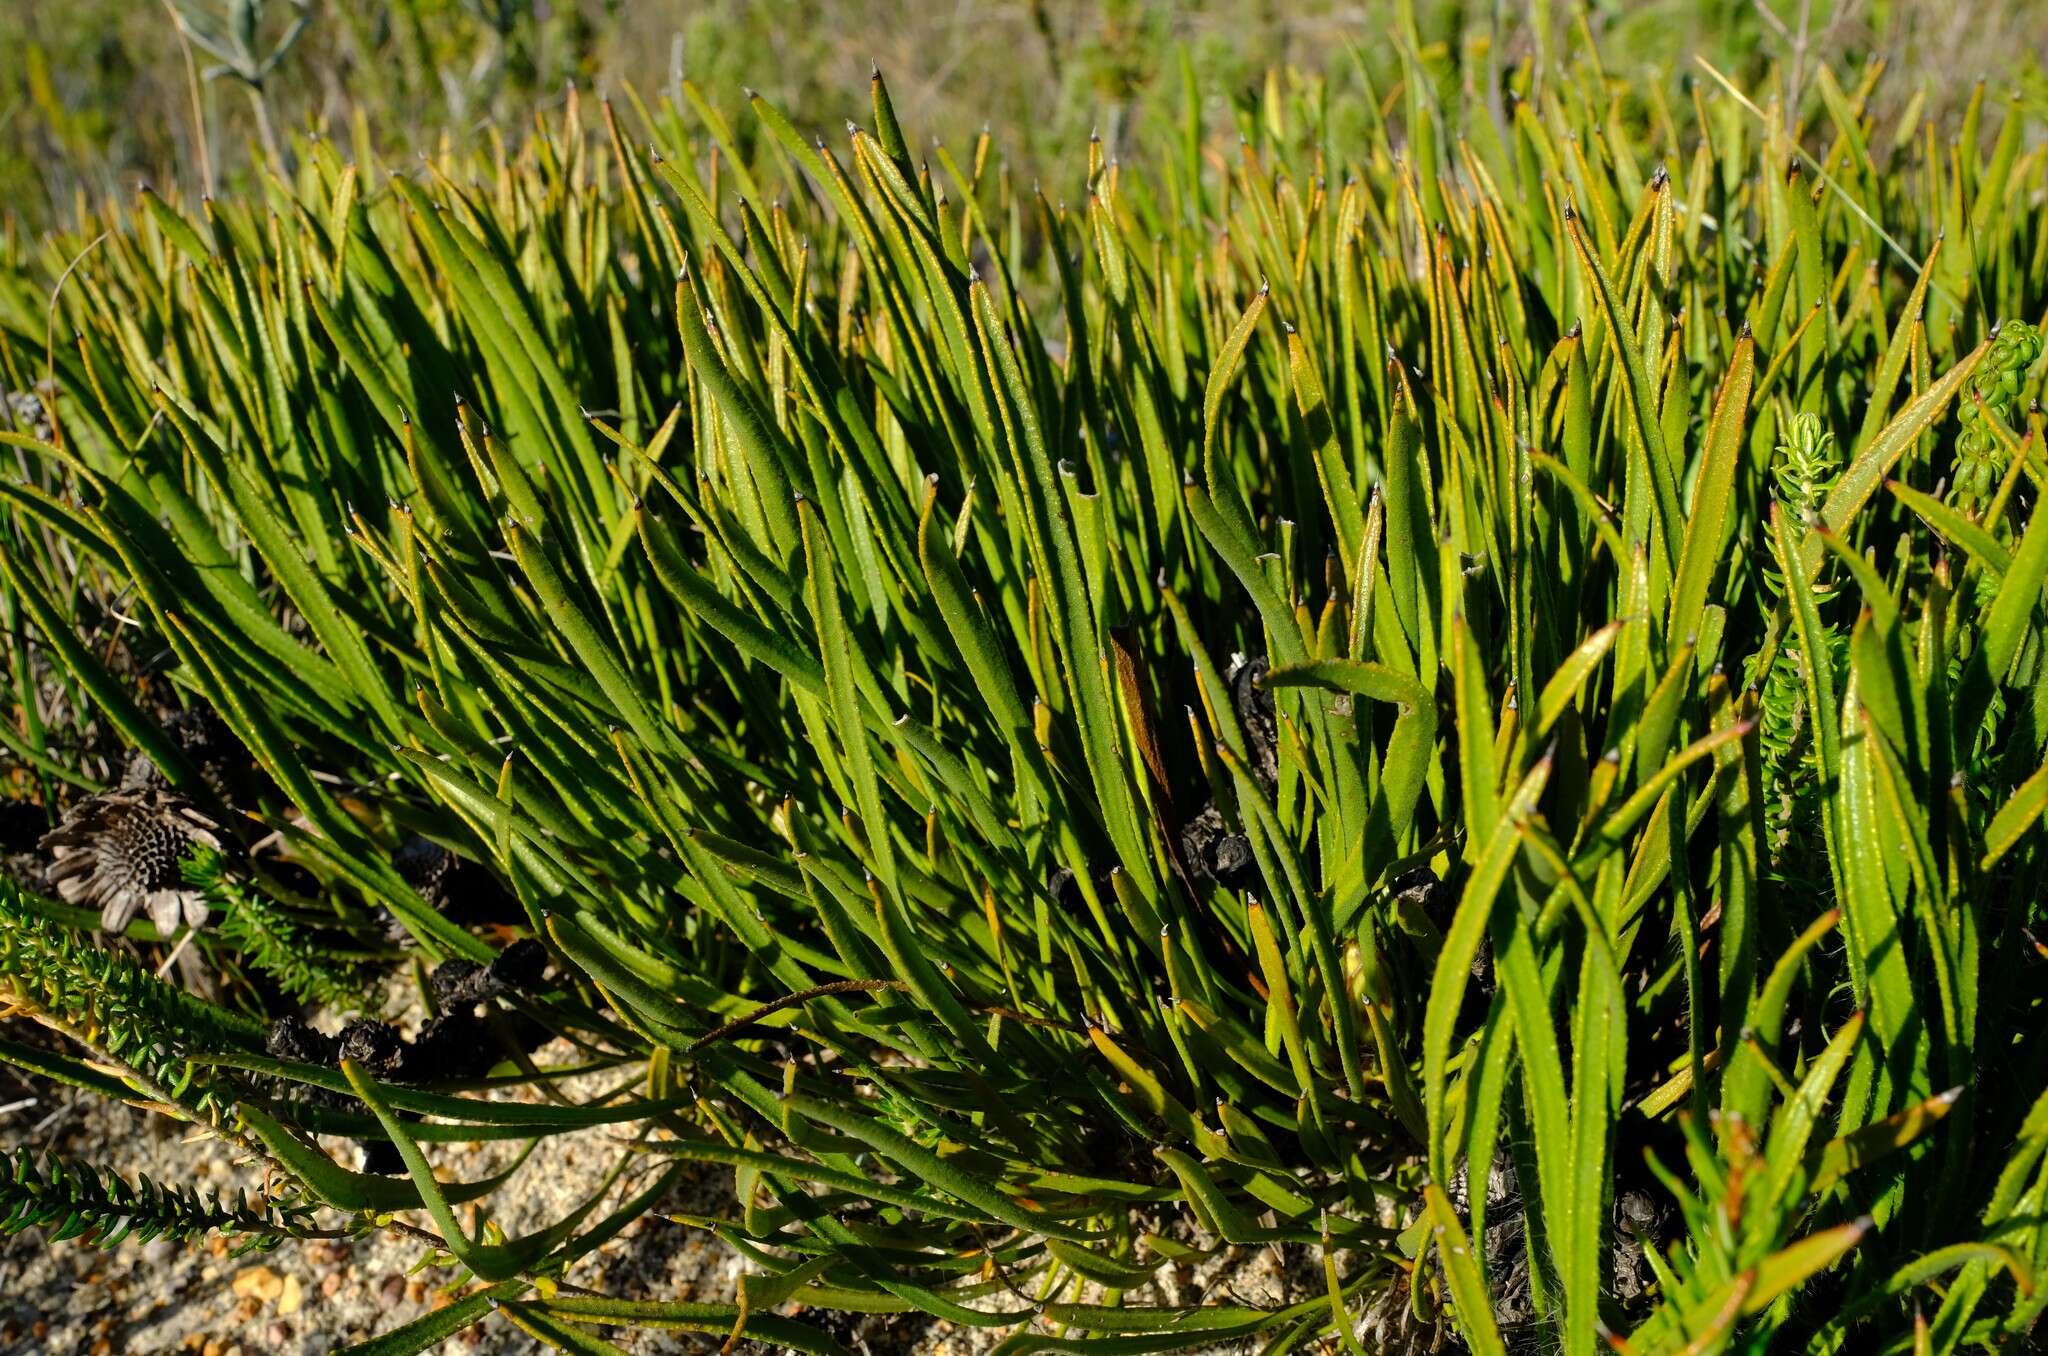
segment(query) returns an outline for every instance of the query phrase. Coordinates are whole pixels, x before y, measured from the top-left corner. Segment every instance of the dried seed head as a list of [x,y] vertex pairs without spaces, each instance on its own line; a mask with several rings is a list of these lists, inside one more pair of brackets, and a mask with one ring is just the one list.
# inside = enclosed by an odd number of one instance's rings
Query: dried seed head
[[217,825],[182,795],[154,787],[119,790],[92,796],[73,806],[56,829],[44,836],[40,844],[52,857],[47,877],[65,902],[99,908],[102,928],[113,933],[125,929],[136,913],[146,910],[159,931],[168,938],[182,922],[195,928],[205,923],[209,911],[202,892],[186,884],[182,866],[202,849],[222,850]]

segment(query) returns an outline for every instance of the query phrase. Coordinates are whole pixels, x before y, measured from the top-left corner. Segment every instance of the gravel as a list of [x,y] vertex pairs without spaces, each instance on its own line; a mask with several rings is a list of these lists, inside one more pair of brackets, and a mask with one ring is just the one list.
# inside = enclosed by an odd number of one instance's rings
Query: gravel
[[[393,1229],[353,1240],[304,1242],[239,1257],[218,1237],[192,1244],[126,1242],[106,1252],[75,1241],[54,1245],[33,1230],[0,1241],[0,1356],[192,1353],[203,1356],[311,1356],[384,1332],[459,1297],[466,1287],[458,1269],[427,1266],[429,1246]],[[261,1186],[263,1164],[238,1160],[235,1147],[156,1114],[9,1073],[0,1076],[0,1150],[31,1143],[122,1171],[220,1191]],[[739,1255],[708,1231],[666,1218],[736,1214],[730,1171],[706,1166],[684,1181],[662,1205],[570,1270],[568,1281],[612,1296],[731,1302],[742,1270]],[[609,1127],[543,1141],[511,1183],[490,1199],[492,1217],[514,1236],[557,1219],[598,1187],[625,1139]],[[1319,1260],[1257,1248],[1228,1250],[1184,1273],[1165,1268],[1156,1295],[1130,1295],[1129,1302],[1236,1302],[1267,1304],[1300,1299],[1321,1285]],[[965,1330],[916,1316],[845,1316],[806,1314],[854,1352],[882,1356],[978,1356],[1006,1334],[1003,1330]],[[470,1327],[438,1348],[449,1356],[540,1352],[543,1347],[499,1318]],[[474,1179],[501,1169],[517,1145],[503,1141],[431,1148],[443,1179]],[[631,1353],[715,1352],[723,1340],[699,1334],[609,1330],[606,1338]],[[326,1146],[352,1167],[354,1151],[341,1140]],[[774,1349],[741,1342],[735,1356]],[[542,1062],[567,1056],[560,1048],[539,1052]]]
[[[423,1266],[432,1250],[418,1239],[390,1230],[353,1240],[295,1242],[235,1258],[229,1242],[214,1237],[197,1244],[125,1242],[106,1252],[75,1241],[52,1246],[38,1230],[0,1241],[0,1354],[76,1352],[83,1356],[185,1352],[209,1356],[310,1356],[384,1332],[446,1303],[465,1289],[458,1269]],[[186,1142],[187,1127],[151,1113],[37,1082],[31,1095],[9,1086],[3,1105],[37,1094],[38,1102],[0,1115],[0,1148],[32,1142],[121,1170],[216,1191],[261,1186],[262,1165],[237,1161],[233,1146],[216,1139]],[[649,1214],[573,1269],[569,1280],[614,1295],[707,1300],[729,1297],[738,1280],[738,1256],[710,1234]],[[591,1131],[543,1142],[513,1182],[491,1200],[493,1217],[513,1234],[546,1224],[598,1188],[616,1153],[617,1137]],[[434,1157],[443,1177],[468,1179],[497,1170],[514,1146],[502,1143],[440,1146]],[[526,1353],[543,1349],[504,1322],[486,1321],[443,1344],[447,1353]],[[717,1213],[731,1197],[729,1175],[707,1170],[662,1205],[674,1212]],[[706,1351],[694,1335],[626,1334],[619,1344],[634,1352]],[[352,1163],[352,1151],[333,1141],[342,1162]]]

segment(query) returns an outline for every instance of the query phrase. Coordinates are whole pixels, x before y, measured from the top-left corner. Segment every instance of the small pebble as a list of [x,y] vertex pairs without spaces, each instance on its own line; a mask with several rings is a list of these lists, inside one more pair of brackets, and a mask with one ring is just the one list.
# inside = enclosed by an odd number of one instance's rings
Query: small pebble
[[267,1266],[258,1265],[245,1268],[237,1273],[232,1283],[232,1291],[236,1296],[267,1302],[278,1299],[284,1293],[284,1281]]

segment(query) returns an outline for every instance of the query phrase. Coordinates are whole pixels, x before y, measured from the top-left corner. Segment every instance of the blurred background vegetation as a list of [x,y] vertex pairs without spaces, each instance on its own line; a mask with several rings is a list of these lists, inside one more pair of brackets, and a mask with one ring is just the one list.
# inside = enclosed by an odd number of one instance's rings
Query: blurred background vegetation
[[829,127],[860,106],[870,62],[885,67],[906,126],[958,145],[990,126],[1014,168],[1080,164],[1070,150],[1096,128],[1116,153],[1143,136],[1177,133],[1187,76],[1205,93],[1210,130],[1229,125],[1234,94],[1254,91],[1276,67],[1327,77],[1333,134],[1399,95],[1398,42],[1412,42],[1449,97],[1497,100],[1498,72],[1593,35],[1614,74],[1665,71],[1673,93],[1703,73],[1695,54],[1750,88],[1798,78],[1803,62],[1824,55],[1839,71],[1878,58],[1888,65],[1876,99],[1880,118],[1917,100],[1958,120],[1977,80],[2048,108],[2048,4],[2041,0],[1552,0],[1211,0],[1175,5],[1153,0],[638,0],[0,0],[0,218],[31,231],[70,220],[79,202],[131,189],[144,179],[196,195],[244,177],[259,150],[312,127],[339,139],[369,138],[390,155],[523,126],[573,84],[603,93],[629,84],[649,99],[695,84],[719,108],[735,107],[743,83],[767,93],[802,122]]

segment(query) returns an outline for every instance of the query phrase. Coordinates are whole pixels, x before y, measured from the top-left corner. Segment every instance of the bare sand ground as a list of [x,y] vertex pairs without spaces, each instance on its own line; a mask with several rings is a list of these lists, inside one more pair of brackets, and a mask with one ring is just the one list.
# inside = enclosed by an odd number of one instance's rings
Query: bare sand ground
[[[274,1251],[238,1256],[219,1238],[194,1245],[126,1242],[106,1252],[75,1241],[54,1245],[32,1230],[0,1241],[0,1356],[117,1356],[176,1353],[216,1356],[313,1356],[389,1330],[459,1296],[465,1283],[454,1269],[423,1267],[429,1247],[393,1230],[343,1242],[288,1242]],[[260,1184],[262,1168],[219,1139],[188,1142],[189,1128],[160,1115],[0,1072],[0,1150],[31,1143],[120,1170],[217,1192]],[[607,1294],[637,1298],[731,1302],[741,1271],[740,1257],[709,1231],[666,1219],[666,1213],[723,1216],[735,1211],[731,1172],[706,1166],[652,1213],[571,1270],[569,1281]],[[614,1132],[590,1131],[545,1141],[509,1186],[491,1199],[492,1217],[512,1234],[547,1224],[599,1186],[623,1142]],[[1130,1302],[1191,1302],[1196,1296],[1261,1305],[1302,1298],[1320,1285],[1319,1266],[1263,1248],[1226,1251],[1185,1275],[1165,1271],[1154,1295],[1131,1295]],[[993,1346],[1003,1331],[961,1329],[913,1316],[877,1316],[859,1322],[814,1312],[807,1315],[853,1351],[882,1356],[969,1356]],[[539,1352],[539,1344],[494,1315],[439,1348],[453,1356]],[[437,1146],[436,1160],[444,1178],[473,1179],[501,1168],[514,1146],[503,1143]],[[697,1334],[613,1331],[606,1338],[633,1353],[714,1352],[722,1339]],[[347,1146],[331,1143],[342,1162],[352,1162]],[[766,1346],[739,1344],[734,1352],[767,1352]]]

